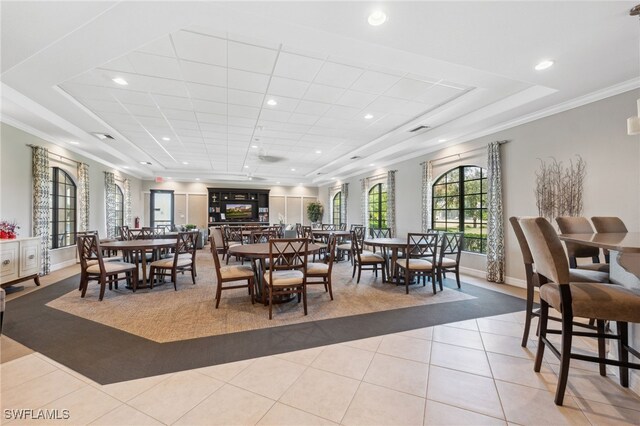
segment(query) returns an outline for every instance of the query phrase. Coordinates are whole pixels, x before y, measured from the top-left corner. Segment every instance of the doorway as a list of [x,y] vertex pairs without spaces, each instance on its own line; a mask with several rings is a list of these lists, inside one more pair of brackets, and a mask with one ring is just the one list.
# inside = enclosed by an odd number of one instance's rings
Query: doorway
[[174,226],[174,190],[151,190],[150,205],[150,227],[164,227],[168,230],[173,230]]

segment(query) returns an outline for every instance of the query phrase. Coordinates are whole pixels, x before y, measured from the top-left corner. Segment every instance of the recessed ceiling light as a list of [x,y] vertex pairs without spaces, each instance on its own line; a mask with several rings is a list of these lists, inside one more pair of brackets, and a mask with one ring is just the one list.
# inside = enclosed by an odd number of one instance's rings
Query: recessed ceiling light
[[190,164],[186,161],[183,161],[182,163],[183,165],[187,165]]
[[375,163],[370,163],[369,166],[375,166]]
[[331,177],[332,180],[336,180],[336,177]]
[[165,141],[169,141],[171,140],[170,137],[162,137],[162,140]]
[[368,120],[373,118],[373,115],[371,114],[367,114],[363,117]]
[[316,154],[320,154],[323,152],[320,150],[316,150],[315,152]]
[[277,182],[276,183],[276,184],[280,184],[282,182],[279,181]]
[[547,69],[554,65],[554,61],[550,60],[543,60],[535,66],[535,70],[539,71]]
[[128,166],[123,166],[123,169],[130,169],[130,167]]
[[250,167],[248,166],[250,165],[245,165],[244,167],[245,169]]
[[168,180],[171,180],[173,178],[171,177],[167,177]]
[[196,181],[199,181],[201,179],[199,178],[195,178]]
[[256,149],[259,147],[256,145],[252,145],[251,148]]
[[79,142],[75,141],[69,141],[69,144],[75,145],[79,145]]
[[145,165],[150,165],[153,163],[146,161],[140,161],[140,164]]
[[302,183],[298,183],[298,185],[302,186],[304,184]]
[[439,139],[438,142],[445,142],[448,140],[444,139]]
[[277,105],[277,101],[273,99],[269,99],[267,102],[267,104],[271,106],[275,106]]
[[248,180],[252,180],[252,177],[248,177]]
[[111,80],[120,85],[128,85],[128,83],[124,78],[118,77],[116,78],[114,78]]
[[295,171],[296,169],[295,168],[291,168],[291,171]]
[[373,26],[377,26],[381,25],[387,21],[387,15],[383,12],[381,10],[377,10],[375,11],[369,15],[368,19],[368,23]]

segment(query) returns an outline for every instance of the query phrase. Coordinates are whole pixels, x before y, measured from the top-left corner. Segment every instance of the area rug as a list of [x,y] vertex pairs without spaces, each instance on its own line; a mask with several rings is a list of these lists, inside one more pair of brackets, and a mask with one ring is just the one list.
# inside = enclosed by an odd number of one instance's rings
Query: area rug
[[447,287],[433,295],[431,283],[410,286],[410,293],[405,295],[405,287],[382,282],[381,275],[377,279],[371,271],[363,271],[359,284],[352,276],[352,267],[348,261],[333,264],[333,302],[321,285],[308,287],[308,316],[303,314],[302,304],[295,301],[274,305],[273,321],[268,319],[268,308],[258,303],[252,305],[246,289],[224,290],[219,309],[214,309],[215,299],[216,277],[213,260],[210,253],[204,250],[198,252],[197,263],[198,277],[194,286],[189,275],[178,276],[178,290],[174,291],[173,285],[169,283],[149,289],[143,289],[133,293],[122,286],[118,290],[106,291],[103,301],[98,300],[99,287],[96,283],[91,285],[84,299],[77,290],[73,290],[47,303],[49,307],[159,343],[163,343],[329,319],[405,308],[473,299],[474,296]]

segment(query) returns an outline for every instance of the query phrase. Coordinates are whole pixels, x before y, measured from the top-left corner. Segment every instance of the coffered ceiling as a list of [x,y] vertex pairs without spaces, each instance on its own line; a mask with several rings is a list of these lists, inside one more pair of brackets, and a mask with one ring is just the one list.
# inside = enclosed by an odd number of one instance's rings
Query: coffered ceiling
[[[390,16],[388,23],[374,28],[365,22],[373,6],[366,3],[206,3],[166,2],[72,3],[2,2],[2,121],[35,131],[59,144],[145,178],[160,176],[186,180],[190,179],[318,184],[364,169],[464,141],[482,131],[616,84],[628,90],[638,85],[638,22],[626,15],[633,2],[598,2],[582,4],[582,22],[574,23],[573,3],[392,3],[377,6]],[[553,59],[557,65],[541,73],[532,69],[540,59]],[[94,133],[107,133],[115,139],[97,139]],[[419,125],[427,128],[411,133]]]

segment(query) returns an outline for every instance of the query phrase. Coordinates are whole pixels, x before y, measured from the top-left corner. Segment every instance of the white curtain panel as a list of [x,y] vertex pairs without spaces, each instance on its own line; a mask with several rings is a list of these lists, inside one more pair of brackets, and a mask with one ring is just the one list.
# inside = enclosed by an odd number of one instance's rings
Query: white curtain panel
[[396,185],[395,170],[390,170],[387,174],[387,225],[390,229],[391,235],[396,236],[396,200],[395,191]]
[[132,203],[130,183],[130,179],[125,179],[123,183],[124,191],[124,226],[132,226]]
[[426,232],[432,228],[432,200],[433,178],[433,170],[432,161],[427,161],[422,164],[422,232]]
[[361,186],[361,224],[366,227],[368,226],[367,215],[367,179],[365,178],[360,180]]
[[51,180],[48,149],[35,146],[32,149],[33,206],[33,237],[40,237],[40,257],[41,255],[40,275],[45,275],[49,273],[51,264],[49,250],[50,238],[50,234],[49,230],[51,217],[50,206],[50,196]]
[[112,172],[105,172],[106,216],[107,238],[116,238],[118,234],[116,228],[116,188],[115,177]]
[[487,202],[487,211],[488,215],[487,224],[487,280],[491,282],[503,283],[505,274],[505,255],[504,242],[503,213],[501,167],[501,145],[498,141],[488,144],[488,154],[487,169],[488,179]]
[[343,223],[347,223],[347,209],[348,187],[348,183],[343,183],[341,186],[341,218]]
[[77,187],[78,193],[78,221],[79,231],[88,231],[89,229],[90,194],[89,171],[89,166],[85,163],[79,163],[77,167],[78,183]]

